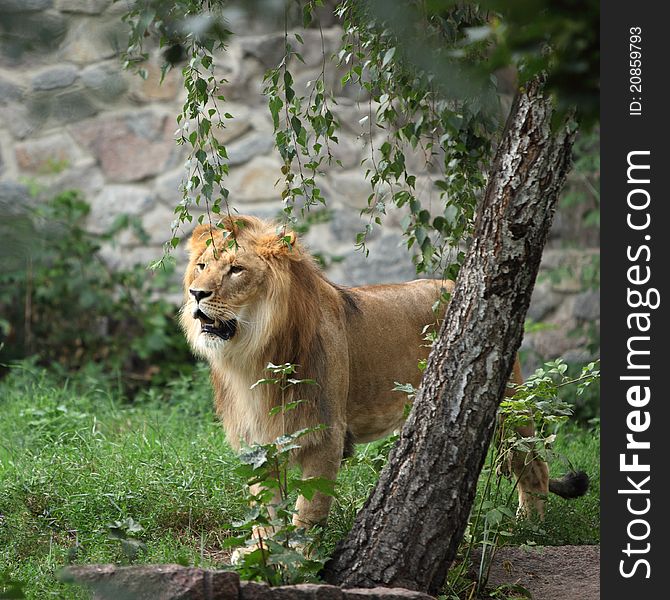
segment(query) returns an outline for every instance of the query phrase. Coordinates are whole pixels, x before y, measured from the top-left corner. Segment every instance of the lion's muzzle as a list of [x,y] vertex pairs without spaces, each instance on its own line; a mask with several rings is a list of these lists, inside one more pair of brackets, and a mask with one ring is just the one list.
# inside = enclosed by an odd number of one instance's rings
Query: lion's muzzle
[[200,321],[201,325],[201,333],[216,336],[225,341],[230,339],[235,335],[237,328],[237,323],[236,319],[220,321],[207,315],[198,307],[193,314],[194,318]]

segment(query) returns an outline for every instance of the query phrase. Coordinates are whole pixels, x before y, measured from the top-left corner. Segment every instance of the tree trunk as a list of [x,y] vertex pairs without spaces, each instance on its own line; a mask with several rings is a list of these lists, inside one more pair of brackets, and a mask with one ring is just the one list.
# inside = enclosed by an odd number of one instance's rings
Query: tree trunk
[[326,581],[348,587],[397,586],[439,594],[466,526],[499,406],[522,338],[524,321],[558,195],[569,169],[574,132],[564,126],[556,133],[550,132],[551,104],[542,94],[542,83],[535,80],[516,98],[490,173],[490,180],[477,216],[473,240],[437,341],[433,349],[413,409],[373,493],[357,517],[350,535],[338,545],[324,572]]

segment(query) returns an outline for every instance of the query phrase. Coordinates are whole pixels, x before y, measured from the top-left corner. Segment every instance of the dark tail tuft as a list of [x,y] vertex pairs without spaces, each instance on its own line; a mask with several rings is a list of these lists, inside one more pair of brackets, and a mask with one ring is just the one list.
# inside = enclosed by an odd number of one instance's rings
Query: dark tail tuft
[[573,471],[566,474],[562,477],[558,479],[551,479],[549,482],[549,491],[567,499],[581,497],[586,493],[589,487],[589,477],[584,471]]

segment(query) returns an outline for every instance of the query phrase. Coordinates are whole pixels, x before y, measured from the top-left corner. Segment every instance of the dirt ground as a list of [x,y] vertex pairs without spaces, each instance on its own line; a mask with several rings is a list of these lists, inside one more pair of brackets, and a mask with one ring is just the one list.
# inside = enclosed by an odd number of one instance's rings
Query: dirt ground
[[561,546],[557,547],[542,547],[527,549],[512,547],[499,549],[494,558],[488,585],[494,587],[504,584],[520,584],[530,592],[533,600],[599,600],[600,596],[599,574],[600,546]]

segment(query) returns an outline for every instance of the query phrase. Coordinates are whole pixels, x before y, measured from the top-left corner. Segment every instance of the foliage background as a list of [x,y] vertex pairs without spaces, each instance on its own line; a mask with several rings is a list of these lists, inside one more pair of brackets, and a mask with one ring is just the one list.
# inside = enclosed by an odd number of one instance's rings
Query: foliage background
[[[148,57],[145,80],[122,69],[118,58],[127,43],[128,29],[121,19],[125,4],[99,0],[88,3],[69,1],[2,5],[4,27],[0,42],[0,214],[5,215],[2,257],[40,255],[39,244],[27,243],[19,225],[38,206],[65,190],[78,189],[91,209],[78,223],[96,235],[112,230],[125,213],[134,224],[98,241],[100,257],[111,267],[132,270],[160,257],[162,243],[169,239],[174,207],[180,200],[188,147],[174,145],[186,125],[178,127],[175,119],[186,101],[180,68],[169,71],[159,86],[164,53],[153,35],[143,40]],[[344,32],[332,14],[332,4],[320,10],[322,30],[314,26],[303,29],[301,15],[294,10],[290,22],[305,43],[290,35],[304,62],[291,58],[292,85],[298,96],[313,94],[319,80],[334,93],[327,107],[342,126],[335,132],[339,142],[327,144],[334,160],[321,162],[318,186],[327,206],[316,206],[300,229],[309,247],[322,259],[331,280],[345,284],[408,280],[416,273],[402,236],[409,209],[389,209],[381,227],[376,226],[365,238],[369,256],[355,249],[358,233],[364,231],[372,216],[358,213],[368,207],[370,158],[379,159],[391,134],[372,123],[380,104],[350,79],[341,85],[352,64],[339,66],[329,58],[339,50]],[[577,162],[552,231],[529,316],[533,323],[524,342],[527,373],[544,360],[561,356],[569,362],[582,362],[598,355],[599,315],[598,273],[599,199],[598,128],[581,137]],[[276,137],[262,82],[264,72],[280,63],[285,52],[283,13],[277,3],[260,3],[247,12],[234,3],[225,12],[232,33],[225,52],[216,52],[216,77],[225,79],[220,89],[227,99],[219,116],[225,126],[211,131],[227,149],[229,201],[236,209],[266,217],[277,216],[282,188],[282,157],[272,148]],[[443,201],[435,180],[443,179],[440,154],[421,145],[405,144],[405,167],[414,177],[415,195],[428,210],[435,211]],[[25,346],[26,287],[7,282],[0,300],[5,338],[15,347]],[[515,88],[513,73],[506,69],[496,71],[497,86],[502,93],[501,118]],[[30,286],[29,264],[2,260],[4,277],[18,277]],[[176,275],[170,288],[157,283],[161,298],[178,306],[181,296]],[[501,47],[511,52],[518,46],[538,47],[538,32],[531,29],[533,43],[507,36]],[[568,16],[559,10],[550,12],[552,27],[558,28]],[[33,234],[42,241],[54,240],[48,228]],[[588,49],[593,40],[578,28],[576,35]],[[177,274],[183,266],[183,247],[176,249]],[[511,16],[522,24],[528,13],[520,10]],[[174,322],[155,325],[156,331],[169,331]],[[204,212],[205,205],[193,209],[195,217]],[[188,236],[188,222],[178,234]],[[381,182],[378,193],[388,191]],[[263,10],[263,20],[253,16]]]
[[[208,410],[209,386],[190,383],[203,374],[188,355],[175,319],[184,248],[174,250],[178,269],[148,273],[145,264],[160,257],[171,228],[185,173],[194,173],[187,144],[176,146],[175,139],[191,140],[194,123],[174,120],[188,102],[179,67],[168,72],[159,86],[165,52],[151,36],[144,40],[146,80],[121,69],[119,58],[127,43],[127,28],[120,19],[127,6],[107,0],[1,3],[0,50],[0,285],[1,363],[36,354],[1,383],[0,405],[7,416],[0,454],[0,539],[5,550],[0,559],[28,582],[35,597],[60,589],[50,576],[68,560],[146,560],[217,564],[224,556],[222,540],[231,532],[216,521],[222,509],[232,518],[244,512],[236,495],[241,481],[225,476],[234,460]],[[380,215],[379,202],[403,192],[382,180],[397,173],[409,174],[416,198],[432,212],[443,205],[445,153],[405,135],[403,165],[398,164],[394,134],[376,124],[397,125],[399,117],[377,88],[356,85],[356,40],[324,11],[320,27],[301,27],[301,14],[292,12],[285,32],[282,12],[261,1],[251,9],[268,9],[262,21],[234,4],[226,13],[231,36],[225,52],[215,51],[215,72],[227,101],[213,114],[211,136],[227,148],[221,156],[231,205],[241,211],[272,218],[280,212],[292,131],[299,147],[303,125],[323,132],[318,167],[296,154],[308,176],[298,172],[288,195],[317,202],[299,230],[334,282],[352,284],[413,279],[416,267],[401,235],[411,229],[416,248],[423,246],[406,205],[391,211],[361,239],[359,235]],[[528,373],[546,359],[561,357],[570,363],[582,363],[599,355],[599,195],[598,126],[583,133],[577,147],[575,166],[552,231],[531,306],[523,350],[524,367]],[[330,545],[346,531],[385,459],[388,442],[363,448],[349,466],[325,541]],[[516,530],[510,537],[514,543],[596,542],[598,538],[597,487],[579,511],[566,504],[558,512],[575,517],[567,522],[550,517],[547,526]],[[540,50],[545,30],[527,26],[527,38],[473,28],[474,55],[480,35],[497,35],[502,54],[488,58],[502,102],[489,114],[492,130],[499,127],[517,83],[514,72],[501,66],[520,48]],[[598,397],[596,389],[577,398],[577,418],[590,432],[576,429],[566,436],[567,453],[596,474]],[[276,128],[280,110],[267,104],[288,90],[311,101],[323,94],[318,115],[293,106],[302,124]],[[582,85],[569,100],[593,94],[592,65],[576,63],[566,59],[577,71],[556,70],[550,86],[572,77]],[[407,49],[377,48],[377,64],[390,72],[389,91],[413,84],[393,64]],[[302,56],[289,58],[291,78],[273,69],[285,58],[287,37]],[[575,34],[583,51],[593,46],[592,32],[578,29]],[[550,25],[560,30],[572,13],[553,12]],[[529,10],[512,12],[511,22],[528,26]],[[178,64],[184,49],[175,43],[166,49]],[[353,59],[335,57],[343,41]],[[196,217],[205,214],[205,202],[191,209]],[[474,154],[470,173],[476,178],[479,156]],[[177,235],[188,235],[190,223],[178,226]],[[309,171],[324,171],[311,183]]]

